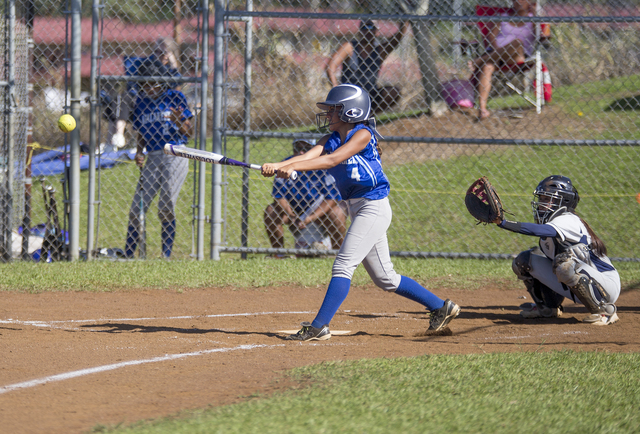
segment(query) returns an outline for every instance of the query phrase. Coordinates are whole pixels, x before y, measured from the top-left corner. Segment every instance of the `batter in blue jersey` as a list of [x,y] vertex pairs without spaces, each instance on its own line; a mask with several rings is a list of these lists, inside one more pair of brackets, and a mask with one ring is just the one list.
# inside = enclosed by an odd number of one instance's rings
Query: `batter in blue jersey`
[[333,264],[332,275],[323,303],[313,322],[303,322],[301,330],[287,339],[301,341],[330,339],[329,324],[349,292],[352,276],[357,266],[362,263],[375,284],[382,289],[401,295],[425,306],[432,313],[428,331],[437,332],[446,327],[460,312],[459,306],[451,301],[441,299],[412,279],[395,273],[390,257],[386,231],[391,224],[392,214],[388,198],[389,182],[382,170],[375,129],[375,122],[370,118],[371,108],[370,98],[366,91],[356,85],[342,84],[331,89],[325,101],[316,104],[323,112],[316,115],[319,129],[327,127],[332,133],[320,139],[317,145],[304,154],[283,162],[262,165],[262,175],[289,178],[294,171],[300,172],[324,169],[334,176],[339,191],[348,208],[351,222],[343,243]]

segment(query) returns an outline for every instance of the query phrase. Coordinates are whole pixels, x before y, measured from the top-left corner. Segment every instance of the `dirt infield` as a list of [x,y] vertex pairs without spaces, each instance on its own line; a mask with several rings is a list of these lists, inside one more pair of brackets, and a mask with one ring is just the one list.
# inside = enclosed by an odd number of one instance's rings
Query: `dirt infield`
[[462,313],[451,325],[451,336],[421,336],[428,324],[428,315],[415,303],[373,287],[353,288],[331,325],[333,329],[352,330],[351,335],[334,337],[323,343],[301,343],[285,341],[274,331],[296,328],[300,321],[312,319],[324,296],[325,288],[276,287],[272,288],[125,291],[106,293],[86,293],[0,294],[0,425],[5,433],[74,433],[87,431],[98,424],[109,425],[165,416],[183,410],[238,402],[256,394],[265,394],[288,385],[282,381],[282,370],[323,361],[381,357],[523,351],[573,350],[628,352],[640,351],[640,290],[625,291],[619,301],[620,323],[605,327],[588,326],[578,322],[585,314],[583,308],[569,303],[562,319],[520,320],[517,307],[523,300],[524,290],[485,289],[473,291],[437,290],[439,296],[451,298],[462,306]]

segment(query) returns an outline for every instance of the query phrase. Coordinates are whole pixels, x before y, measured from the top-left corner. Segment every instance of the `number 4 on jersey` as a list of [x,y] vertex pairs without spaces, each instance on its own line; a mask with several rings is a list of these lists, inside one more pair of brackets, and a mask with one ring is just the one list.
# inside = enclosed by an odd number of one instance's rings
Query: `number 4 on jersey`
[[353,167],[351,171],[351,173],[350,178],[356,180],[356,181],[360,181],[360,176],[357,167]]

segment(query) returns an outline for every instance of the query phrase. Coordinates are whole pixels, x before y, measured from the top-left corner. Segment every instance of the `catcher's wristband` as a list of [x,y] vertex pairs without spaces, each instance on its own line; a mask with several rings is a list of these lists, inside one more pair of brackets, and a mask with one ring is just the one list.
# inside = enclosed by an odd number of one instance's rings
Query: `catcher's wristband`
[[513,232],[519,233],[521,229],[521,223],[519,222],[514,222],[506,220],[503,220],[499,225],[500,227]]

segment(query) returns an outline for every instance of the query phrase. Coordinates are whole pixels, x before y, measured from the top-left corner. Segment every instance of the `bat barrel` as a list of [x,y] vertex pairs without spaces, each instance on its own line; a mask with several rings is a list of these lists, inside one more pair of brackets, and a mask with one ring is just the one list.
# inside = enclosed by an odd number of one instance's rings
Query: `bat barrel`
[[[182,145],[174,145],[166,143],[163,150],[165,154],[185,158],[191,159],[208,163],[217,164],[236,166],[249,168],[255,170],[261,170],[263,166],[243,162],[231,159],[222,155],[214,153],[187,147]],[[297,173],[293,172],[290,178],[294,180],[297,179]]]

